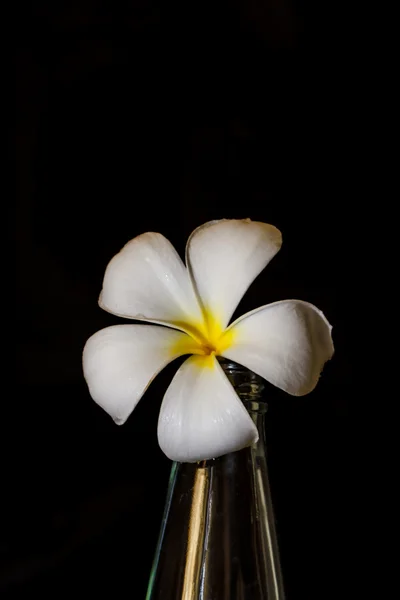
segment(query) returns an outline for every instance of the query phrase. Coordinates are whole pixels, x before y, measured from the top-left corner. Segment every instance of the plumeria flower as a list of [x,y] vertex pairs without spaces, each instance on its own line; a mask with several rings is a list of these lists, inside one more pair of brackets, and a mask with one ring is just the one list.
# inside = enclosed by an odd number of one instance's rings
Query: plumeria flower
[[214,458],[250,445],[258,440],[257,429],[216,358],[221,356],[239,363],[291,395],[300,396],[311,392],[317,384],[324,363],[332,357],[334,351],[330,325],[320,310],[311,304],[298,300],[285,300],[263,306],[246,314],[229,324],[237,305],[252,282],[281,248],[281,232],[271,225],[246,219],[211,221],[197,228],[190,236],[186,248],[186,267],[168,240],[162,234],[150,232],[142,234],[128,242],[107,266],[99,302],[101,308],[121,317],[149,322],[153,325],[124,324],[103,328],[88,339],[83,352],[83,371],[92,397],[119,425],[125,422],[157,374],[170,362],[182,355],[191,355],[179,368],[163,398],[158,421],[158,438],[161,449],[173,461],[192,462]]

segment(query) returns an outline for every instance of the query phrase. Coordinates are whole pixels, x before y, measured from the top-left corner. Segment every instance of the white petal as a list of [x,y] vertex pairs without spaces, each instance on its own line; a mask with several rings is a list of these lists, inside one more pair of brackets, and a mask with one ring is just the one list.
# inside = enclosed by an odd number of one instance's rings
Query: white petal
[[244,220],[223,220],[210,222],[196,229],[189,238],[186,250],[186,262],[193,280],[194,287],[207,313],[211,312],[214,318],[218,319],[223,329],[227,325],[235,309],[249,286],[280,249],[282,240],[280,231],[271,225],[246,219]]
[[83,370],[92,398],[119,424],[123,424],[133,410],[155,376],[170,362],[177,357],[185,353],[184,348],[185,341],[191,339],[185,334],[165,327],[146,325],[118,325],[106,328],[97,332],[87,341],[83,353]]
[[203,357],[193,356],[183,363],[171,383],[163,399],[158,424],[158,438],[161,449],[172,460],[183,462],[192,462],[214,458],[227,453],[238,450],[258,440],[258,432],[252,420],[214,356]]
[[182,329],[180,322],[197,320],[201,319],[201,311],[194,293],[186,267],[169,241],[161,234],[149,232],[132,239],[109,263],[104,276],[103,287],[99,301],[101,308],[119,316],[161,323],[171,324]]
[[300,396],[311,392],[316,385],[325,362],[332,357],[334,350],[331,334],[332,327],[319,309],[309,303],[297,300],[286,300],[264,306],[241,317],[228,328],[233,334],[233,344],[223,352],[223,356],[243,365],[281,389],[293,395]]

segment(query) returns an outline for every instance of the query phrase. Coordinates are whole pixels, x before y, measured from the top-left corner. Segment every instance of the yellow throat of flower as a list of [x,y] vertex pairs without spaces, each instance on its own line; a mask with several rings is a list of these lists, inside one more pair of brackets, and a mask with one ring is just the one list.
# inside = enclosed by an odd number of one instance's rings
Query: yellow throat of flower
[[181,327],[188,333],[188,337],[181,340],[175,344],[172,350],[174,354],[192,354],[207,358],[214,356],[220,355],[234,342],[234,331],[225,329],[222,325],[222,320],[215,316],[215,314],[208,310],[204,310],[204,318],[202,321],[189,323],[185,322],[175,324]]

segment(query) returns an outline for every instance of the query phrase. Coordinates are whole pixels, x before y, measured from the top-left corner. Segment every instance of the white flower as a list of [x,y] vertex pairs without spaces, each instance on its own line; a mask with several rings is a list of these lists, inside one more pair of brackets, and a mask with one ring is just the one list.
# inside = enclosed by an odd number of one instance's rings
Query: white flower
[[228,326],[232,314],[251,283],[281,248],[281,232],[271,225],[247,220],[215,220],[200,226],[191,234],[186,247],[186,267],[169,241],[159,233],[145,233],[131,240],[108,264],[99,301],[103,309],[116,315],[157,324],[144,326],[139,324],[111,326],[96,333],[87,341],[83,353],[83,370],[92,398],[120,424],[124,423],[154,378],[170,362],[181,355],[192,354],[178,370],[166,392],[161,407],[158,424],[158,439],[161,448],[170,459],[183,462],[193,462],[217,457],[252,444],[258,439],[257,429],[216,359],[217,354],[239,363],[290,394],[300,396],[311,392],[315,387],[324,364],[333,354],[331,327],[321,311],[311,304],[297,300],[286,300],[263,306],[239,318]]

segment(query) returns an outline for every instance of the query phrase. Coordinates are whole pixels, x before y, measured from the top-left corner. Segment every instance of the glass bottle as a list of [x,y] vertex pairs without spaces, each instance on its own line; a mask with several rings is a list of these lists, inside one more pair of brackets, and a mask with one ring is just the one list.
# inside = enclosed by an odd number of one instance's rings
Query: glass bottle
[[284,595],[268,476],[265,441],[265,414],[268,406],[262,396],[264,386],[262,378],[233,362],[221,359],[220,363],[257,427],[260,439],[252,446],[216,459],[195,463],[173,463],[171,471],[163,520],[147,591],[146,600],[284,600]]

